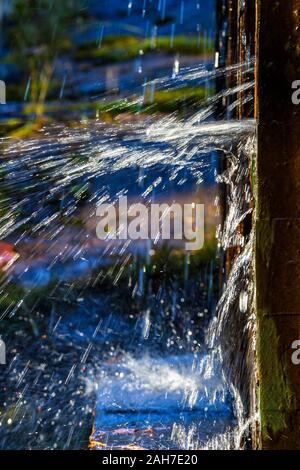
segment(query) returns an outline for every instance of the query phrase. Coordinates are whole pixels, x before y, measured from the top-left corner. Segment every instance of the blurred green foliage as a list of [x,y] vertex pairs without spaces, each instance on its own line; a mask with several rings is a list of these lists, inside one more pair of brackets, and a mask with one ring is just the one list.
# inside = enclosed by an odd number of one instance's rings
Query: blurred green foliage
[[94,43],[87,43],[80,46],[74,55],[77,60],[93,60],[104,64],[109,63],[118,62],[131,59],[135,57],[142,51],[143,55],[150,52],[163,52],[169,54],[179,53],[187,55],[196,55],[211,54],[213,51],[213,43],[206,41],[202,38],[181,36],[175,36],[172,42],[170,36],[161,36],[151,39],[143,39],[133,36],[107,36],[102,42],[101,47],[97,47]]
[[69,88],[65,91],[64,98],[69,101],[67,107],[64,103],[64,113],[57,100],[60,95],[62,81],[57,69],[64,67],[64,60],[80,62],[79,67],[86,66],[102,65],[130,60],[140,55],[155,54],[176,54],[201,56],[213,54],[213,44],[207,38],[192,36],[159,36],[147,39],[131,35],[117,35],[104,37],[99,48],[93,41],[78,45],[72,41],[72,34],[92,19],[89,15],[88,0],[12,0],[8,32],[9,54],[6,60],[16,65],[20,71],[18,83],[9,83],[6,90],[10,99],[21,103],[26,95],[25,104],[22,111],[25,121],[30,121],[29,125],[20,129],[22,122],[18,117],[7,121],[0,134],[8,133],[13,136],[22,137],[38,129],[46,118],[50,120],[59,113],[61,119],[68,120],[72,114],[77,113],[84,119],[85,115],[101,117],[108,121],[117,115],[124,113],[134,114],[138,112],[148,113],[157,112],[165,113],[177,111],[184,112],[193,104],[197,104],[205,98],[207,92],[201,87],[185,87],[175,90],[157,91],[151,96],[145,96],[144,103],[139,103],[134,96],[132,100],[119,98],[115,100],[93,102],[80,95],[80,90]]
[[[41,105],[44,103],[48,90],[50,81],[53,73],[53,67],[54,61],[58,54],[70,48],[69,28],[75,21],[78,22],[85,14],[85,0],[13,0],[12,5],[12,11],[10,16],[11,26],[9,30],[10,52],[10,58],[27,74],[30,81],[29,97],[31,101]],[[41,113],[42,109],[37,109],[37,114]]]

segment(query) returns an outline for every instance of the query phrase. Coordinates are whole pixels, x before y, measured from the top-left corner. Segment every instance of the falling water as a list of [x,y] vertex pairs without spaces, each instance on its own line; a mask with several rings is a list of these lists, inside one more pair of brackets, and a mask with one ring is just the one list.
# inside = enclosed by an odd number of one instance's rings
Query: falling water
[[[223,97],[251,89],[252,83],[207,97],[201,108],[192,106],[186,118],[176,114],[165,117],[142,116],[139,121],[107,125],[98,120],[85,122],[71,129],[63,125],[47,125],[38,132],[38,136],[18,141],[2,138],[3,156],[1,167],[1,237],[13,246],[1,280],[2,303],[1,320],[17,319],[21,328],[10,333],[18,345],[21,337],[31,354],[13,343],[9,344],[10,364],[3,377],[8,389],[0,419],[0,438],[2,447],[12,446],[11,434],[19,445],[31,448],[64,448],[84,446],[80,429],[91,423],[96,399],[96,415],[90,443],[92,448],[224,448],[245,446],[252,417],[246,390],[242,387],[244,361],[243,348],[237,348],[239,357],[234,356],[232,337],[239,331],[241,338],[251,338],[246,354],[254,354],[255,326],[251,310],[253,290],[251,281],[252,233],[239,233],[239,227],[251,214],[252,195],[249,185],[248,162],[255,145],[253,120],[218,122],[212,120],[215,104]],[[176,255],[179,271],[172,274],[172,252],[183,254],[183,247],[116,241],[102,242],[95,237],[96,205],[123,195],[146,202],[172,200],[174,195],[183,201],[195,194],[207,205],[207,222],[210,228],[220,223],[211,199],[218,199],[215,189],[210,193],[201,189],[212,179],[228,186],[228,212],[226,220],[218,231],[219,252],[235,246],[236,255],[217,307],[216,265],[218,258],[197,264],[192,257]],[[176,74],[145,85],[163,89],[212,80],[229,69],[213,71],[201,67],[176,69]],[[215,158],[226,158],[228,165],[224,173],[218,174]],[[35,337],[34,345],[27,344],[28,332]],[[140,104],[140,96],[131,98]],[[241,66],[230,67],[230,73]]]

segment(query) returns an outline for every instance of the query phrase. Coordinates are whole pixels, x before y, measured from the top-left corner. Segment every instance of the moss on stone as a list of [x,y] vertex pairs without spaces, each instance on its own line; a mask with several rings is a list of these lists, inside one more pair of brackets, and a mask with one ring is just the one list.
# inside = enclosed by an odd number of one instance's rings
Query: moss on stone
[[288,381],[286,358],[280,357],[279,342],[279,337],[275,323],[273,318],[265,315],[265,312],[257,311],[259,327],[258,336],[258,362],[260,373],[260,408],[262,435],[263,439],[268,439],[273,437],[287,429],[289,424],[289,415],[295,408],[292,390]]

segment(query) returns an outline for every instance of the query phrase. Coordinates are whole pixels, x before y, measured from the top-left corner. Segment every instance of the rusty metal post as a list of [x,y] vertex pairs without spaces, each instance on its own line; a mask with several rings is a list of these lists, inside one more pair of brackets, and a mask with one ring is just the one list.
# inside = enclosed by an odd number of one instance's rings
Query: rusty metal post
[[256,305],[258,324],[258,338],[259,390],[262,431],[262,447],[268,449],[300,449],[300,366],[292,362],[293,343],[300,338],[300,105],[292,104],[292,83],[300,78],[300,0],[257,0],[258,12],[257,96],[258,122],[258,144],[256,176],[256,234],[255,279],[257,296]]

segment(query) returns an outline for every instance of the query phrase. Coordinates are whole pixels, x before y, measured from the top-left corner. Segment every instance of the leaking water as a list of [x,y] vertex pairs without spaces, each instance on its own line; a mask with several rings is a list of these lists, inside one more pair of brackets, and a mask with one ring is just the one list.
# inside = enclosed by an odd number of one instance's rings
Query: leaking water
[[[17,319],[18,328],[11,327],[8,334],[9,366],[4,373],[3,406],[0,418],[0,441],[2,447],[19,447],[48,448],[84,446],[79,430],[92,421],[94,406],[96,413],[90,444],[92,448],[224,448],[245,446],[248,436],[251,410],[240,387],[244,362],[236,357],[232,347],[238,323],[241,336],[254,338],[254,324],[250,308],[253,288],[248,280],[251,267],[252,241],[251,233],[239,233],[238,227],[251,213],[251,192],[248,186],[248,162],[255,144],[253,121],[216,122],[212,120],[215,104],[224,96],[233,95],[242,88],[234,88],[207,98],[203,104],[191,108],[185,117],[175,114],[167,116],[141,116],[140,120],[107,124],[97,121],[80,122],[74,129],[63,125],[47,125],[33,137],[17,141],[2,139],[3,157],[1,165],[1,238],[13,248],[6,248],[8,259],[3,262],[1,278],[1,320]],[[126,194],[129,199],[146,203],[196,200],[205,204],[206,244],[202,251],[187,256],[181,243],[117,241],[102,242],[96,238],[96,204]],[[229,70],[213,71],[202,66],[182,68],[175,62],[172,76],[145,83],[144,89],[181,87],[188,83],[214,80],[217,74],[226,74]],[[234,246],[239,248],[219,301],[220,251]],[[228,214],[222,229],[218,229],[219,248],[215,242],[215,233],[221,222],[218,213],[218,190],[214,181],[228,185]],[[226,157],[229,163],[225,173],[218,175],[218,161]],[[243,91],[251,89],[253,83],[245,83]],[[143,96],[133,98],[139,104]]]

